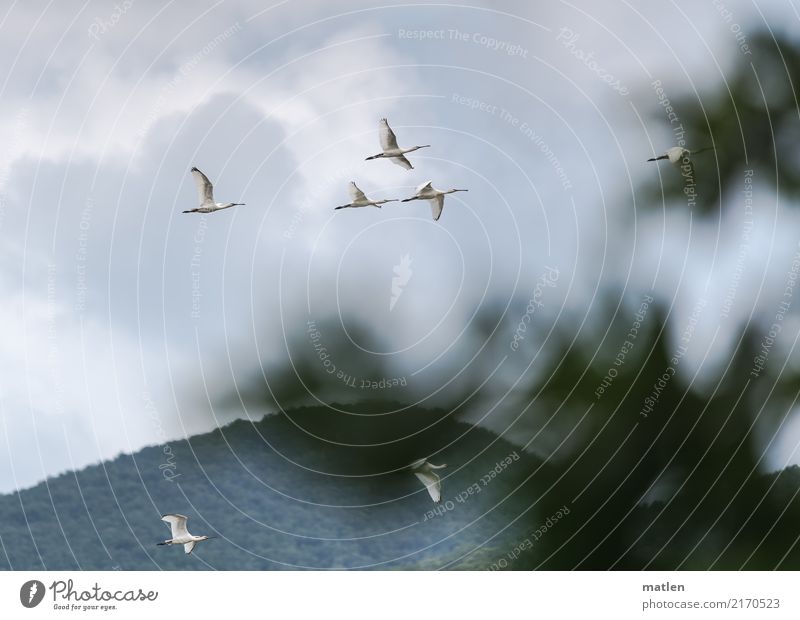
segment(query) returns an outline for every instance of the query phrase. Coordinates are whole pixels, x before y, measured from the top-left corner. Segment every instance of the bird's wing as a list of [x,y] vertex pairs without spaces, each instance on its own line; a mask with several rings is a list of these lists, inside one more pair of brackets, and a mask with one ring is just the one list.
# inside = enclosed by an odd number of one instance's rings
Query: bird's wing
[[407,170],[414,169],[412,165],[407,159],[404,155],[401,155],[396,157],[391,157],[389,158],[391,161]]
[[201,206],[214,202],[213,197],[213,186],[209,179],[196,167],[191,169],[197,188],[199,201]]
[[166,522],[170,525],[173,539],[189,536],[186,524],[188,517],[178,514],[168,514],[163,516],[161,520]]
[[420,185],[416,188],[415,192],[418,194],[426,190],[432,190],[432,181],[427,181],[427,182]]
[[398,146],[396,137],[389,125],[387,119],[383,118],[380,122],[380,129],[379,131],[381,148],[385,151],[399,148]]
[[442,213],[443,208],[444,196],[440,194],[433,198],[429,199],[432,215],[434,221],[438,221]]
[[355,183],[351,181],[349,185],[349,191],[351,199],[351,202],[362,201],[366,201],[368,200],[365,194],[357,187]]
[[441,481],[439,476],[432,472],[415,472],[415,476],[425,485],[430,495],[434,502],[439,503],[441,499]]
[[193,541],[184,544],[184,548],[185,554],[191,554],[193,549],[194,548],[196,543]]
[[421,467],[425,464],[426,460],[425,458],[421,458],[417,460],[416,460],[409,465],[408,464],[408,468],[413,470]]

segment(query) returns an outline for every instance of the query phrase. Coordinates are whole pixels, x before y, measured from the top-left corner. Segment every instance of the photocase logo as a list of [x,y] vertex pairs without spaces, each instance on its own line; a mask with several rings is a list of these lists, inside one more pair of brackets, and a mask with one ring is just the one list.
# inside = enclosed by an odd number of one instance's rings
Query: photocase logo
[[27,608],[34,608],[43,600],[45,593],[45,586],[41,581],[35,580],[30,580],[23,584],[20,590],[20,601],[23,606]]
[[391,296],[389,306],[391,312],[403,292],[403,288],[408,284],[413,273],[410,267],[412,261],[409,255],[407,254],[400,258],[400,262],[392,268],[395,275],[392,279]]

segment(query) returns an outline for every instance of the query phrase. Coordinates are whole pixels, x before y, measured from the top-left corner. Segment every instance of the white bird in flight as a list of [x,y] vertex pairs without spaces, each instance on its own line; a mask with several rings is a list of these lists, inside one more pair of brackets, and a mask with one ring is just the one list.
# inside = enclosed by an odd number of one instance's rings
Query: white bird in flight
[[[710,146],[703,149],[699,149],[695,151],[691,151],[680,146],[674,146],[666,150],[664,154],[657,157],[652,157],[646,161],[657,161],[660,159],[668,159],[670,163],[681,167],[682,175],[691,177],[694,181],[694,163],[688,156],[707,151],[713,151],[714,147]],[[688,169],[683,170],[684,167]]]
[[357,187],[354,181],[350,181],[348,188],[350,195],[351,203],[335,207],[335,209],[364,207],[369,206],[374,206],[380,208],[382,204],[399,201],[396,199],[387,199],[375,201],[369,200],[365,194]]
[[246,204],[244,203],[219,203],[214,201],[213,194],[213,185],[203,172],[194,166],[191,170],[197,188],[200,206],[196,209],[186,210],[182,213],[209,213],[228,208]]
[[433,470],[443,469],[447,465],[434,465],[430,463],[424,458],[414,462],[408,466],[418,479],[424,484],[427,489],[429,494],[435,503],[441,502],[441,480],[438,474]]
[[407,202],[415,200],[429,200],[434,221],[438,221],[442,213],[445,195],[451,193],[469,190],[465,189],[461,189],[439,190],[432,187],[432,181],[428,181],[417,188],[413,197],[401,200]]
[[407,170],[414,168],[403,154],[415,151],[419,149],[431,146],[427,145],[416,146],[404,149],[399,147],[397,141],[395,134],[389,126],[386,118],[380,119],[379,130],[380,142],[383,152],[366,158],[366,160],[370,160],[378,158],[388,158],[395,163],[401,166]]
[[689,157],[689,155],[693,155],[710,150],[714,150],[714,147],[709,147],[693,151],[677,146],[669,148],[664,154],[657,157],[651,158],[647,160],[647,162],[668,159],[673,164],[680,164],[684,159]]
[[187,529],[186,524],[188,517],[180,514],[167,514],[162,516],[162,521],[166,522],[170,525],[172,538],[156,544],[159,545],[169,545],[180,544],[184,545],[185,554],[191,554],[196,544],[214,537],[215,536],[195,536],[190,534]]

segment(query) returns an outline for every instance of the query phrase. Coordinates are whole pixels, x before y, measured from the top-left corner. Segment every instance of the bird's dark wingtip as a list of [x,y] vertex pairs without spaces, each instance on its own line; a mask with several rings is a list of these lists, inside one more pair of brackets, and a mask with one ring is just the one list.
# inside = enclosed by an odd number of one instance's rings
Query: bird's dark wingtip
[[192,167],[190,171],[193,172],[198,171],[196,172],[200,172],[198,168],[196,167]]

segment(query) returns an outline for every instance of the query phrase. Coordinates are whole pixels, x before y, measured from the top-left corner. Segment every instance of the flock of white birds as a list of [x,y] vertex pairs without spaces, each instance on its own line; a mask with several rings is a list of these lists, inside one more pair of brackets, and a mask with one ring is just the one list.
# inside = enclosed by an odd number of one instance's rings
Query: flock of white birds
[[[414,168],[404,155],[431,145],[424,145],[402,148],[398,146],[396,136],[385,118],[380,120],[379,131],[382,152],[366,158],[368,160],[387,158],[407,170]],[[191,170],[198,192],[199,204],[197,208],[183,211],[183,213],[199,213],[206,214],[246,204],[233,202],[221,203],[214,200],[213,185],[206,175],[194,166]],[[187,528],[187,516],[179,514],[165,514],[161,519],[171,527],[171,538],[158,543],[158,545],[183,545],[185,554],[191,554],[197,544],[215,536],[197,536],[190,534]],[[445,468],[447,465],[434,465],[423,458],[413,462],[407,467],[424,485],[433,501],[437,503],[441,501],[441,479],[435,470]],[[436,222],[442,214],[445,194],[469,190],[463,189],[437,190],[432,185],[432,181],[428,181],[417,188],[414,195],[401,201],[430,200],[433,218]],[[351,180],[349,187],[351,202],[334,208],[336,209],[372,206],[378,207],[389,202],[398,202],[398,199],[371,200]]]
[[[379,124],[379,135],[382,152],[366,158],[367,161],[382,158],[386,158],[407,170],[413,169],[413,165],[406,159],[405,154],[424,148],[430,147],[430,145],[420,145],[407,148],[402,148],[398,146],[396,135],[390,127],[387,120],[383,117]],[[194,166],[191,171],[196,183],[200,203],[198,208],[183,211],[183,213],[201,213],[205,214],[246,204],[233,202],[223,203],[215,202],[213,195],[213,186],[207,176]],[[437,222],[442,213],[445,194],[469,190],[461,189],[438,190],[432,186],[432,181],[428,181],[416,188],[414,196],[401,200],[407,202],[415,200],[430,200],[433,219]],[[336,209],[365,207],[372,206],[380,208],[384,203],[401,201],[397,199],[370,200],[357,186],[352,180],[349,184],[350,203],[336,207]]]
[[[379,207],[390,202],[407,202],[417,200],[426,200],[430,202],[433,220],[438,221],[442,214],[445,194],[469,190],[465,189],[438,190],[432,186],[432,180],[417,187],[413,196],[401,200],[395,199],[370,200],[352,180],[348,187],[351,201],[334,209],[369,207]],[[431,145],[419,145],[407,148],[399,148],[396,136],[388,123],[387,118],[382,118],[379,124],[379,135],[382,152],[365,158],[367,160],[388,159],[407,170],[414,168],[405,155]],[[200,203],[198,208],[184,211],[182,213],[210,213],[246,204],[230,202],[224,203],[215,202],[213,195],[213,186],[207,176],[194,166],[191,171],[196,183]],[[161,519],[170,525],[172,537],[157,545],[183,545],[186,554],[190,554],[197,543],[213,538],[215,536],[194,536],[189,533],[186,525],[188,517],[178,514],[166,514]],[[440,503],[442,486],[441,479],[435,470],[443,469],[447,465],[435,465],[422,458],[411,463],[408,468],[423,484],[434,502]],[[713,147],[692,151],[675,145],[662,154],[647,161],[669,160],[674,165],[690,165],[693,174],[693,166],[688,156],[712,149]]]

